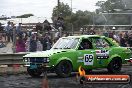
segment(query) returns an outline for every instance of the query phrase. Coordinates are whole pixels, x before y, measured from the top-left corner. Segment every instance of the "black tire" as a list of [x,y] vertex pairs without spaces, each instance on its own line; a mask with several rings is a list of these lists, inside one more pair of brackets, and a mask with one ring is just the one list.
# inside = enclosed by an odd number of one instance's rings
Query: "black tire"
[[63,78],[68,77],[69,77],[72,71],[72,63],[71,65],[70,61],[64,60],[65,61],[61,61],[56,67],[56,71],[55,71],[58,76],[61,77],[65,77]]
[[113,73],[119,73],[121,71],[122,65],[122,60],[118,58],[116,58],[112,60],[109,64],[107,68],[108,70],[108,72]]
[[42,71],[38,69],[33,69],[27,68],[27,70],[28,74],[32,77],[40,77],[40,76],[42,73]]

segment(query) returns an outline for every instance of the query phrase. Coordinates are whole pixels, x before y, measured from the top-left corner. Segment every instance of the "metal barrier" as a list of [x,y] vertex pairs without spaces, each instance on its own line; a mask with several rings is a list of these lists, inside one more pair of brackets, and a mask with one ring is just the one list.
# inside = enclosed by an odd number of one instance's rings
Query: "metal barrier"
[[[16,65],[24,65],[23,58],[23,56],[29,53],[30,52],[24,52],[20,53],[9,53],[11,54],[7,53],[0,54],[0,66],[3,65],[11,66]],[[130,63],[126,63],[129,64],[130,66]],[[131,57],[131,59],[132,59],[132,58]]]
[[6,65],[10,66],[15,65],[24,65],[23,60],[23,56],[27,54],[29,54],[25,52],[23,53],[15,53],[7,54],[9,53],[1,54],[0,55],[0,65]]

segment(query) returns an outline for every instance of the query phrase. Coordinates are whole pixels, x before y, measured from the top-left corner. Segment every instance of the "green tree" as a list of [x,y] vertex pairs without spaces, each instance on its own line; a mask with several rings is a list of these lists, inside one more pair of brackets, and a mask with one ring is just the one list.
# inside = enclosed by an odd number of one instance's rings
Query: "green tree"
[[[83,27],[84,25],[87,25],[90,24],[90,25],[93,24],[93,15],[94,13],[88,11],[81,11],[81,10],[77,11],[73,17],[74,17],[74,20],[72,20],[72,22],[75,25],[75,27],[78,31],[81,27]],[[73,18],[72,19],[73,19]]]
[[117,12],[119,10],[123,10],[125,8],[125,4],[121,1],[123,0],[108,0],[106,1],[99,1],[96,3],[96,7],[97,5],[99,7],[99,11],[104,12]]
[[16,17],[19,18],[27,18],[31,16],[35,16],[32,14],[24,14]]
[[71,14],[71,9],[69,5],[65,4],[62,2],[61,4],[60,2],[59,11],[57,6],[55,7],[54,7],[52,15],[52,19],[54,23],[55,22],[54,19],[56,19],[58,15],[58,14],[58,10],[60,14],[59,15],[59,16],[63,17],[65,22],[64,21],[65,25],[65,26],[67,30],[71,30],[72,26],[71,28],[71,22],[73,24],[74,30],[79,30],[83,25],[92,24],[93,22],[93,21],[92,17],[93,13],[88,11],[83,11],[79,10],[75,13],[72,12]]
[[60,16],[67,17],[65,16],[70,16],[71,14],[71,9],[68,4],[64,4],[62,1],[59,5],[59,9],[58,10],[58,6],[55,6],[53,9],[52,17],[57,17],[59,15]]
[[[105,20],[101,19],[101,13],[123,13],[128,11],[125,11],[125,7],[127,6],[123,3],[123,0],[109,0],[105,1],[99,1],[96,3],[96,7],[97,6],[100,8],[95,11],[98,13],[100,13],[100,15],[97,19],[96,21],[98,24],[99,21],[103,23],[100,24],[104,24],[105,22]],[[106,14],[104,15],[107,20],[107,23],[105,24],[112,25],[126,25],[130,24],[130,20],[128,19],[130,19],[130,15],[126,15],[118,14],[114,15],[116,14]]]

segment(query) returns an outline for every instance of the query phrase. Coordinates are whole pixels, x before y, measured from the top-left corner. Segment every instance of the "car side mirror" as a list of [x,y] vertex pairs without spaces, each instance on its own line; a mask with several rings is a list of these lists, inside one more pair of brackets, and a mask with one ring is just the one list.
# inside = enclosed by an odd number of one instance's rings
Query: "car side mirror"
[[83,46],[81,45],[79,45],[79,50],[83,50]]

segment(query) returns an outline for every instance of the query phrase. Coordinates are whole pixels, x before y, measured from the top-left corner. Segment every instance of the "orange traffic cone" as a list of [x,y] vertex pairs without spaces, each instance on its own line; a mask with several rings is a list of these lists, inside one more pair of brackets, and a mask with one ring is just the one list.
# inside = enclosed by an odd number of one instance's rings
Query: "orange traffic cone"
[[13,64],[13,69],[15,75],[17,73],[20,66],[21,65],[16,64],[14,66]]
[[77,74],[76,72],[76,82],[78,82],[79,76],[78,72]]
[[42,82],[42,88],[49,88],[47,76],[47,72],[45,72],[44,75]]

